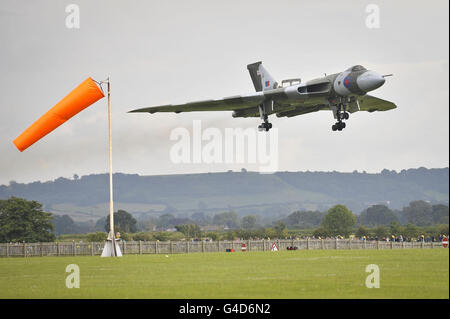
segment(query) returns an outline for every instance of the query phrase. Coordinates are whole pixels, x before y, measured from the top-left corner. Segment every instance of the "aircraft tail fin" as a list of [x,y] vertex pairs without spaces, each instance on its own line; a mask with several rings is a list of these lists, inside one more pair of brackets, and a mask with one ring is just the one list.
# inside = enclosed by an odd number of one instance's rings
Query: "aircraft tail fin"
[[248,68],[253,83],[256,91],[258,92],[277,88],[278,84],[275,80],[267,71],[262,65],[261,61],[247,65],[247,70]]

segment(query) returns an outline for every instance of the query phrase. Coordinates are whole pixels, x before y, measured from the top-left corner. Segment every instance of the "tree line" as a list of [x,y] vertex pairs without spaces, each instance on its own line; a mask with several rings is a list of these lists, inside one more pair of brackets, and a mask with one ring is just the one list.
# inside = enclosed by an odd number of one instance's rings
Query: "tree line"
[[[412,238],[426,234],[431,238],[436,238],[444,233],[448,235],[449,207],[441,204],[433,205],[424,201],[414,201],[401,210],[392,210],[385,205],[373,205],[356,215],[344,205],[335,205],[326,212],[312,211],[297,211],[270,224],[263,223],[258,215],[248,215],[240,218],[237,213],[233,211],[218,213],[212,216],[196,212],[189,217],[178,217],[169,213],[139,221],[123,209],[114,213],[115,231],[121,233],[123,240],[172,240],[186,238],[190,239],[207,237],[215,240],[241,238],[289,238],[301,236],[328,237],[356,235],[354,236],[381,239],[401,236],[407,238]],[[71,233],[77,226],[68,215],[59,216],[44,212],[40,203],[15,197],[0,201],[0,242],[36,242],[54,241],[57,235]],[[109,215],[98,220],[89,238],[91,241],[104,240],[109,229]]]

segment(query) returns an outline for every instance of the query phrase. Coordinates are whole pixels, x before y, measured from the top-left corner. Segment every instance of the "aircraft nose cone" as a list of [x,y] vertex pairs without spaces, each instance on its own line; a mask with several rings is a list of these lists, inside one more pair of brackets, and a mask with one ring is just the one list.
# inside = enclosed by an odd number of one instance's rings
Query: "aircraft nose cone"
[[379,74],[375,72],[371,71],[367,71],[359,76],[357,79],[357,84],[358,86],[361,90],[366,92],[374,90],[382,86],[385,82],[385,78]]

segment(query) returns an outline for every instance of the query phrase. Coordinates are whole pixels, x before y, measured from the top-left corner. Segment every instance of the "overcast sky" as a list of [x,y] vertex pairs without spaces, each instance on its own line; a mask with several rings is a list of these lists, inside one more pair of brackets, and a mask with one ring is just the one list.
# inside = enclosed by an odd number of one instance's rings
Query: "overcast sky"
[[[332,112],[321,112],[290,118],[270,118],[279,132],[279,171],[357,171],[378,172],[384,168],[397,170],[420,167],[445,167],[449,165],[448,1],[215,1],[207,0],[185,1],[25,1],[1,0],[0,7],[0,183],[42,181],[108,171],[106,98],[101,100],[82,112],[22,153],[11,143],[16,137],[88,76],[100,81],[110,75],[112,91],[113,171],[145,175],[208,172],[256,168],[251,164],[175,164],[170,159],[170,150],[175,142],[169,139],[171,130],[181,126],[192,132],[193,120],[201,119],[203,128],[214,127],[223,131],[228,127],[255,128],[261,122],[258,118],[233,119],[230,112],[167,114],[126,114],[129,110],[139,107],[192,101],[247,93],[255,91],[245,65],[259,60],[278,81],[296,76],[306,80],[342,71],[357,63],[382,74],[393,73],[382,87],[371,94],[395,102],[399,108],[388,112],[354,113],[342,132],[331,132]],[[80,29],[66,28],[66,6],[73,3],[80,7]],[[380,12],[380,29],[366,28],[366,6],[371,3],[378,5]]]

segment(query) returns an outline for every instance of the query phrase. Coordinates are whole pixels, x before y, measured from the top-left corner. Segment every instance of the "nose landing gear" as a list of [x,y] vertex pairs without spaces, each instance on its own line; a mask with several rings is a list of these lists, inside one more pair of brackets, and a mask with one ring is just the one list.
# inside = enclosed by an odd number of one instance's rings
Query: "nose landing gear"
[[334,131],[339,130],[337,131],[342,131],[342,129],[346,127],[346,123],[345,123],[341,121],[340,122],[336,122],[338,123],[332,125],[332,130]]
[[346,127],[346,123],[343,122],[343,120],[348,120],[349,118],[349,114],[346,110],[346,105],[343,103],[339,103],[337,106],[336,117],[338,121],[334,124],[332,126],[332,131],[341,131]]

